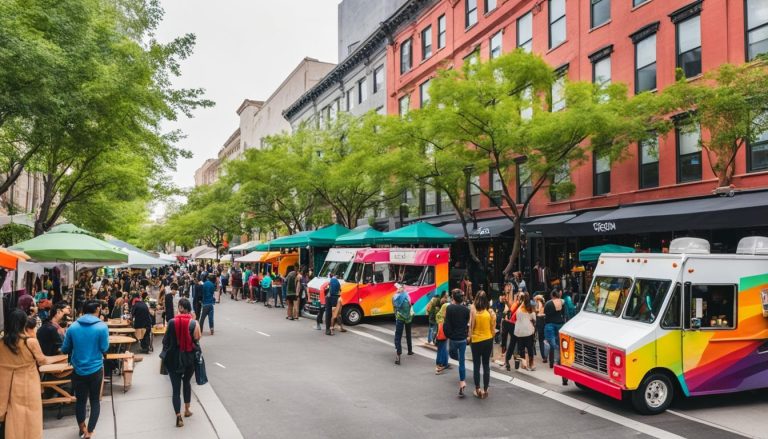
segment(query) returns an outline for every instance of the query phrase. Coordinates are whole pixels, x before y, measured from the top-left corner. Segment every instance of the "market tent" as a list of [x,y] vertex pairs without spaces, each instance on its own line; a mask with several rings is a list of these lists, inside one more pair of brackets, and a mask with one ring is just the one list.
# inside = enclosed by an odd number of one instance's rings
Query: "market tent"
[[231,262],[232,260],[232,254],[224,254],[226,255],[222,255],[219,260],[221,262]]
[[148,252],[133,245],[118,239],[114,238],[106,241],[110,244],[122,249],[130,250],[154,257]]
[[20,263],[24,262],[31,258],[21,251],[17,251],[11,250],[4,248],[0,248],[0,268],[11,270],[17,270]]
[[209,250],[199,253],[195,256],[194,255],[193,259],[207,259],[214,260],[218,259],[217,250],[214,248],[209,248]]
[[243,256],[235,259],[236,262],[251,263],[260,262],[273,259],[280,256],[280,252],[255,251]]
[[595,246],[584,249],[579,252],[579,262],[592,262],[597,261],[602,253],[634,253],[634,249],[635,248],[612,244],[604,244],[606,245]]
[[50,229],[47,233],[73,233],[77,234],[94,235],[91,232],[81,228],[69,223],[64,223],[55,226]]
[[128,262],[128,254],[103,241],[86,234],[78,233],[54,233],[50,232],[17,244],[11,247],[12,250],[21,250],[38,262],[52,262],[56,261],[77,262]]
[[176,256],[160,252],[159,251],[157,258],[171,263],[175,263],[177,262],[177,258]]
[[228,252],[231,253],[247,252],[255,250],[256,246],[258,246],[258,241],[250,241],[231,247]]
[[310,240],[308,236],[313,231],[303,231],[292,235],[278,238],[267,243],[269,248],[291,248],[304,247],[310,245]]
[[161,266],[169,265],[170,262],[162,260],[141,252],[130,249],[124,249],[128,254],[128,263],[119,265],[118,268],[138,268],[143,269]]
[[376,244],[384,235],[384,233],[369,227],[362,230],[354,230],[347,234],[343,235],[336,239],[335,245],[342,246],[368,246]]
[[269,249],[269,243],[262,243],[260,244],[259,244],[252,250],[257,251],[268,251]]
[[308,236],[311,242],[310,245],[315,246],[323,246],[328,247],[332,246],[339,237],[352,232],[348,228],[338,224],[333,224],[311,232]]
[[418,222],[408,226],[388,232],[383,234],[379,241],[380,243],[395,244],[445,244],[454,242],[457,239],[451,234],[447,233],[428,223],[422,222]]

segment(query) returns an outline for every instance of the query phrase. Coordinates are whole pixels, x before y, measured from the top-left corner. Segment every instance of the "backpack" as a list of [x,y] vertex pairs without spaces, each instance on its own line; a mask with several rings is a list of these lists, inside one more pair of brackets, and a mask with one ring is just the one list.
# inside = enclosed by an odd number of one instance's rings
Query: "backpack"
[[400,320],[406,323],[410,323],[412,320],[411,306],[410,299],[406,300],[403,300],[400,305],[396,311],[396,316],[397,320]]

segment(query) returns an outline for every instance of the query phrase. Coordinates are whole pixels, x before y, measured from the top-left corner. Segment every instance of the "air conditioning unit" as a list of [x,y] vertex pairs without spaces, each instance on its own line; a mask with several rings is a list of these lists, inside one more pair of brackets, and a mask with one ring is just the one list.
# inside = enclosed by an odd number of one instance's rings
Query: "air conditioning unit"
[[678,238],[671,241],[669,249],[669,253],[678,254],[710,254],[710,244],[706,239],[686,237],[684,238]]
[[768,237],[758,236],[749,236],[741,239],[738,244],[736,253],[744,255],[768,255]]

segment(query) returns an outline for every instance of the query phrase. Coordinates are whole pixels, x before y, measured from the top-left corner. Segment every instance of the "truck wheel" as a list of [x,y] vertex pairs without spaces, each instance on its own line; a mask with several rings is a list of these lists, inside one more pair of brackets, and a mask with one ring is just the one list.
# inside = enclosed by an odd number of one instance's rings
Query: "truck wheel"
[[654,415],[664,412],[670,405],[674,397],[674,386],[668,377],[664,374],[655,372],[647,375],[636,390],[632,392],[631,398],[634,408],[640,413],[646,415]]
[[360,323],[364,316],[362,310],[357,306],[353,305],[349,305],[342,308],[342,318],[345,324],[350,326],[354,326]]

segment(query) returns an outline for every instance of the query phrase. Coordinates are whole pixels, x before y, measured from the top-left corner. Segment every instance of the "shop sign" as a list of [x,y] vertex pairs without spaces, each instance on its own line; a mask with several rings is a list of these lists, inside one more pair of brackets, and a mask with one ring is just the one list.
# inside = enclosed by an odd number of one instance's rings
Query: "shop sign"
[[390,251],[390,261],[395,264],[400,263],[410,264],[414,264],[416,259],[416,251],[401,250],[399,251]]
[[606,233],[614,231],[616,231],[617,228],[615,222],[594,222],[592,225],[595,232],[602,233]]
[[482,227],[472,231],[472,235],[479,236],[489,236],[491,233],[490,228],[486,227]]

